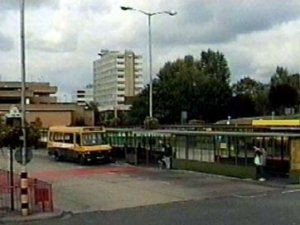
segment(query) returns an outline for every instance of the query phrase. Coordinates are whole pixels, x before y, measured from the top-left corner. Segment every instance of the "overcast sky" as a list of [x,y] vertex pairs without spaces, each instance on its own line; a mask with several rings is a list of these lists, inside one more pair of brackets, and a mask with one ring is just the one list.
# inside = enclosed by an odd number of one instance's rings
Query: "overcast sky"
[[[25,0],[26,4],[25,21],[27,81],[48,81],[53,85],[57,85],[60,93],[67,94],[92,82],[93,78],[92,69],[92,62],[98,58],[97,53],[102,49],[124,51],[126,48],[144,56],[144,65],[145,85],[148,81],[148,31],[147,16],[135,11],[120,11],[120,6],[128,6],[150,12],[169,10],[178,11],[177,16],[157,15],[152,17],[153,57],[154,74],[168,61],[172,61],[190,54],[199,59],[201,51],[210,49],[224,53],[232,73],[231,78],[233,82],[245,76],[249,76],[266,83],[274,72],[277,65],[287,67],[290,72],[299,72],[300,68],[300,0],[146,0]],[[19,0],[0,0],[0,75],[2,80],[9,81],[21,80],[20,63]]]

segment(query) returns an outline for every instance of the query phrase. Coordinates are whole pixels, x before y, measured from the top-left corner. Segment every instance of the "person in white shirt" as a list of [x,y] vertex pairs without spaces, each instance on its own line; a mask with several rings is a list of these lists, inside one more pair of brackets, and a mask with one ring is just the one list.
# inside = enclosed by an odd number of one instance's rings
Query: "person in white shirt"
[[261,149],[255,146],[253,147],[254,149],[255,154],[254,157],[254,163],[256,167],[256,179],[262,181],[264,181],[265,180],[264,175],[264,168],[266,161],[266,153],[265,149],[261,148]]

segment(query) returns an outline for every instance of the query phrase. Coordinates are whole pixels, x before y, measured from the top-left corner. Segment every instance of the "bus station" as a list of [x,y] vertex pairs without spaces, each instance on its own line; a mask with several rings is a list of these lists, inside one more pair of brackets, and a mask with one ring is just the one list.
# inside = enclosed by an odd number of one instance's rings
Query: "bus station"
[[169,143],[172,147],[172,169],[180,169],[204,172],[229,176],[255,179],[256,174],[256,170],[254,162],[254,147],[266,150],[266,161],[264,167],[265,172],[268,179],[281,178],[287,178],[289,183],[299,183],[300,165],[300,154],[298,153],[300,148],[300,134],[295,131],[297,121],[286,121],[273,121],[274,125],[261,120],[262,127],[257,121],[255,125],[246,127],[232,126],[224,127],[204,128],[196,130],[154,130],[120,129],[107,129],[108,140],[114,149],[117,155],[125,157],[126,161],[135,165],[157,165],[159,157],[163,154],[163,148],[162,143]]

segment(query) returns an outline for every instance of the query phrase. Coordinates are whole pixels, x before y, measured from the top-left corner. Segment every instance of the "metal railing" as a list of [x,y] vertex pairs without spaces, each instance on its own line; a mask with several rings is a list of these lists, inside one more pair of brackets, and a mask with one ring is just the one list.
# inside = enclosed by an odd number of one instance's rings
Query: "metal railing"
[[[2,212],[3,213],[14,210],[15,211],[21,211],[21,197],[20,176],[14,173],[12,177],[9,172],[4,170],[0,170],[0,216]],[[47,212],[53,212],[54,209],[52,191],[52,185],[46,182],[37,179],[29,178],[28,181],[28,187],[29,209],[30,213]],[[15,180],[13,182],[13,186],[11,186],[11,177]]]

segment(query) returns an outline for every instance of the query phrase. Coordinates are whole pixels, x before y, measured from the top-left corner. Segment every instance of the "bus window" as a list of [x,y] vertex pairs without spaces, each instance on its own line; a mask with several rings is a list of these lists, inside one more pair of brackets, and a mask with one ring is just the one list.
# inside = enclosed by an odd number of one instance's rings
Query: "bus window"
[[49,140],[52,141],[53,141],[53,139],[54,133],[52,131],[49,135]]
[[72,143],[73,145],[73,137],[74,137],[72,133],[64,133],[64,143]]
[[81,139],[79,134],[76,134],[76,141],[75,139],[76,143],[76,144],[81,145]]
[[53,141],[56,142],[62,142],[63,138],[63,134],[61,133],[55,132],[53,136]]
[[85,146],[91,146],[96,145],[107,144],[106,138],[102,135],[104,134],[98,133],[84,133],[82,136],[82,142],[83,140],[82,144]]

